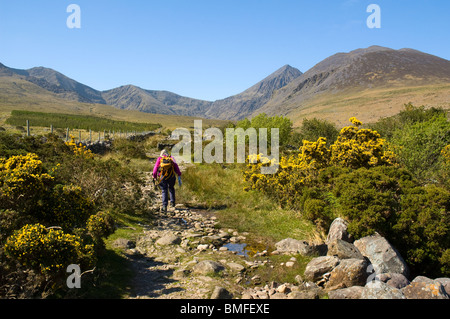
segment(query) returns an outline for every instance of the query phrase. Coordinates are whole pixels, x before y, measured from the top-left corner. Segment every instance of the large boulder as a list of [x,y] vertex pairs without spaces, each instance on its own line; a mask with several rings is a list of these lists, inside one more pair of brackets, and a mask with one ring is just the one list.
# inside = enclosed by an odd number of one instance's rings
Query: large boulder
[[446,292],[443,285],[439,281],[430,279],[426,277],[420,276],[414,279],[410,284],[402,289],[403,294],[405,295],[407,299],[450,299]]
[[368,258],[377,274],[388,273],[398,273],[402,274],[407,278],[409,274],[409,268],[399,253],[386,239],[377,233],[375,235],[364,237],[354,242],[354,244],[362,254],[364,256]]
[[332,240],[337,239],[343,240],[349,242],[353,242],[353,238],[352,237],[347,231],[348,226],[348,222],[341,218],[337,218],[331,223],[330,227],[326,241],[327,244],[332,241]]
[[352,244],[343,240],[339,239],[334,239],[328,243],[328,248],[327,255],[330,256],[335,256],[339,258],[340,259],[348,259],[352,258],[357,259],[364,259],[364,258],[360,251]]
[[339,258],[332,256],[323,256],[321,257],[317,257],[310,261],[306,267],[304,274],[305,280],[315,282],[321,280],[324,274],[331,272],[339,263]]
[[340,262],[332,271],[328,282],[326,287],[336,287],[338,286],[342,288],[356,286],[363,286],[366,284],[367,276],[367,264],[366,260],[362,259],[343,259],[345,260],[340,260]]
[[438,279],[434,279],[439,282],[443,285],[443,286],[448,296],[449,295],[450,297],[450,278],[436,278]]

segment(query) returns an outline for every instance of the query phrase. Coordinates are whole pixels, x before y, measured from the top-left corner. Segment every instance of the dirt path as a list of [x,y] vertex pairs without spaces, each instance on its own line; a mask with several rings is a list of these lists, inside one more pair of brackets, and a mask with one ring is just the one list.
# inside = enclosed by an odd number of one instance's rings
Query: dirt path
[[[185,299],[234,298],[268,299],[272,297],[279,298],[288,298],[288,294],[300,288],[291,284],[263,283],[258,273],[274,267],[265,250],[249,256],[244,249],[246,244],[248,233],[240,233],[233,229],[221,229],[213,211],[195,211],[179,205],[165,213],[159,212],[160,200],[161,193],[157,191],[153,209],[154,213],[154,221],[129,248],[124,248],[124,252],[130,262],[134,275],[131,291],[129,295],[129,299]],[[147,192],[155,191],[148,175]],[[280,292],[276,288],[281,287]]]

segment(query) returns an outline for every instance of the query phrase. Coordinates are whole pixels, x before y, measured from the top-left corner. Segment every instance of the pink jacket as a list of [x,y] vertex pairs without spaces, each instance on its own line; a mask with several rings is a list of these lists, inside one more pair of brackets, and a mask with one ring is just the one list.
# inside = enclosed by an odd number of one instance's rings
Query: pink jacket
[[[156,179],[158,178],[158,171],[162,157],[159,157],[156,162],[153,171],[153,178]],[[175,163],[175,159],[171,156],[172,160],[173,160],[175,173],[179,176],[181,176],[182,175],[180,170],[176,162]]]

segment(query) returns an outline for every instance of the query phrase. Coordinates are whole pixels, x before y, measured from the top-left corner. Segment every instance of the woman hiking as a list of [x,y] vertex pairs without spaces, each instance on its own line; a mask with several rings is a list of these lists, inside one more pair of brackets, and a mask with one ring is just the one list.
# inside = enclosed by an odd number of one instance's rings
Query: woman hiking
[[169,155],[168,151],[164,149],[161,153],[155,164],[153,171],[153,177],[157,182],[162,191],[162,211],[167,213],[167,208],[169,200],[169,194],[170,196],[170,201],[171,207],[175,207],[175,189],[174,187],[176,182],[177,176],[181,186],[181,172],[178,166],[173,157]]

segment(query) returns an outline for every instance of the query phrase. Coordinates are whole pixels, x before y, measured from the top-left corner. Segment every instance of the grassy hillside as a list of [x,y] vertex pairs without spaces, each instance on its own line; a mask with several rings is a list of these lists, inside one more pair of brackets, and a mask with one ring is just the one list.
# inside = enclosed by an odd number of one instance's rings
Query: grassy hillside
[[373,90],[357,91],[351,91],[335,94],[318,95],[314,98],[303,103],[300,107],[294,104],[289,106],[289,111],[287,115],[292,120],[295,127],[300,127],[304,118],[319,118],[328,120],[334,123],[339,127],[347,125],[348,119],[353,116],[355,116],[365,123],[373,123],[381,118],[392,116],[399,113],[405,104],[410,102],[415,105],[423,105],[427,107],[441,107],[445,109],[450,109],[450,84],[446,85],[433,85],[416,87],[396,88],[386,88]]
[[94,116],[54,113],[35,112],[14,110],[6,121],[7,124],[19,126],[28,121],[34,126],[47,127],[53,125],[54,128],[65,128],[80,129],[98,131],[107,130],[136,131],[140,132],[147,131],[153,131],[161,127],[159,124],[147,123],[140,123],[112,120]]

